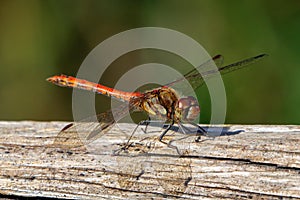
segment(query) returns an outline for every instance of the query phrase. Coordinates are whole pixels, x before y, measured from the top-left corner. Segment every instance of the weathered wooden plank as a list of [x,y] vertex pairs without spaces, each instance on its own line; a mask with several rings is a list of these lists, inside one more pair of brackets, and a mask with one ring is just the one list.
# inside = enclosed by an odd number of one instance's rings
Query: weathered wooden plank
[[176,145],[183,155],[178,155],[176,151],[157,141],[159,133],[149,128],[146,135],[141,131],[137,132],[131,142],[133,142],[126,152],[122,151],[118,154],[112,155],[113,150],[120,149],[135,126],[131,124],[120,124],[121,131],[116,127],[109,133],[92,143],[80,148],[72,149],[62,149],[52,145],[59,131],[67,123],[61,122],[0,122],[0,194],[4,197],[44,197],[96,199],[114,199],[186,198],[190,199],[209,198],[237,198],[241,199],[252,198],[300,198],[300,126],[239,125],[226,125],[224,133],[228,135],[218,137],[200,142],[195,142],[195,137],[190,137],[178,140],[184,136],[178,132],[165,138],[165,140],[176,140],[172,144]]

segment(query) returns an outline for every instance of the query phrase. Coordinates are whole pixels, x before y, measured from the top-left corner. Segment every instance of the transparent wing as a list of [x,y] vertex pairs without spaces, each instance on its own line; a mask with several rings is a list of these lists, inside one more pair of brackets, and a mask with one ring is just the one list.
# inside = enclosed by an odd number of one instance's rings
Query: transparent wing
[[199,82],[198,84],[203,84],[203,82],[204,82],[202,77],[199,73],[199,70],[205,68],[209,68],[215,65],[218,67],[222,66],[223,62],[224,59],[222,55],[217,55],[210,59],[208,60],[196,68],[195,68],[184,75],[184,77],[182,77],[172,82],[165,85],[166,86],[171,87],[175,89],[182,89],[181,87],[183,86],[182,82],[186,81],[185,80],[189,81],[190,85],[193,82],[192,86],[194,90],[196,86],[196,84],[194,83]]
[[123,118],[131,112],[135,111],[135,107],[134,103],[124,103],[118,107],[107,111],[96,116],[89,117],[78,122],[74,122],[69,124],[62,129],[59,133],[54,141],[53,145],[60,148],[67,149],[76,148],[90,143],[94,141],[110,131],[116,122]]
[[[179,89],[181,87],[180,85],[183,80],[187,80],[194,90],[203,85],[204,81],[209,78],[215,76],[219,71],[221,75],[243,68],[260,60],[269,55],[265,54],[260,54],[260,55],[249,58],[223,67],[221,66],[223,62],[223,57],[220,55],[216,55],[213,59],[209,60],[202,64],[198,67],[194,69],[189,72],[183,77],[172,82],[166,85],[175,89]],[[199,71],[203,71],[203,69],[207,69],[212,69],[210,70],[204,71],[204,72],[200,74]],[[214,63],[218,68],[219,69],[213,69],[213,68]]]

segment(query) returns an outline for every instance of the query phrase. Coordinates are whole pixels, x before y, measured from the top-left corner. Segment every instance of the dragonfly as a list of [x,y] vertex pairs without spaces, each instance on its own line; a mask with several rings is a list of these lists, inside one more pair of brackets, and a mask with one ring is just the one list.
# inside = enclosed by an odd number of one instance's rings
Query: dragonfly
[[[61,130],[56,139],[55,143],[71,148],[82,146],[98,139],[108,132],[118,121],[130,113],[144,111],[149,115],[149,120],[145,120],[139,123],[147,126],[151,121],[151,116],[162,120],[166,123],[166,127],[159,137],[159,141],[178,151],[178,149],[169,143],[164,141],[163,138],[176,123],[180,129],[184,130],[183,124],[187,123],[197,127],[197,136],[207,136],[206,130],[197,124],[193,122],[200,114],[200,108],[197,99],[192,96],[188,96],[180,97],[174,88],[184,80],[188,81],[194,90],[203,85],[207,79],[220,73],[221,75],[243,68],[260,60],[266,57],[268,54],[261,54],[222,67],[223,60],[223,56],[217,55],[190,71],[181,78],[177,79],[172,82],[157,88],[143,92],[130,92],[122,91],[96,83],[66,75],[55,75],[46,80],[59,86],[91,91],[95,93],[104,95],[115,98],[128,103],[99,114],[97,116],[97,121],[91,121],[91,117],[79,122],[74,122],[67,125]],[[199,71],[212,65],[217,66],[217,68],[212,68],[200,74]],[[184,133],[187,131],[181,131]]]

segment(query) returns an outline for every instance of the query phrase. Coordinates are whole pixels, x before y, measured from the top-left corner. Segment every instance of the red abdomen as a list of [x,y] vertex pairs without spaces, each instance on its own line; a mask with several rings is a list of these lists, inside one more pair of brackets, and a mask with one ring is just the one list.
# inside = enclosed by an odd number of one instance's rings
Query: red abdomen
[[70,76],[62,75],[58,75],[60,76],[54,76],[47,79],[47,81],[48,81],[54,84],[64,87],[68,87],[81,89],[95,92],[96,93],[105,95],[117,98],[124,101],[129,101],[131,98],[136,97],[141,97],[142,95],[141,93],[137,92],[126,92],[107,87],[103,85],[80,79]]

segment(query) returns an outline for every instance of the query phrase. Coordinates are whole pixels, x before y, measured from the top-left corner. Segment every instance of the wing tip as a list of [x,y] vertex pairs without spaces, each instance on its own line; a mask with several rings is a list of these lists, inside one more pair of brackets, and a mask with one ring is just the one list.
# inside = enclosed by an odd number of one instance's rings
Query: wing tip
[[259,55],[254,58],[261,58],[268,57],[270,55],[266,53],[263,53]]
[[68,124],[62,128],[61,132],[66,130],[74,125],[74,123],[69,123],[71,124]]

